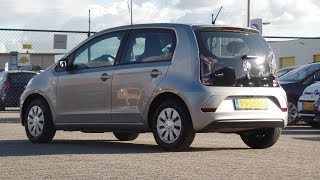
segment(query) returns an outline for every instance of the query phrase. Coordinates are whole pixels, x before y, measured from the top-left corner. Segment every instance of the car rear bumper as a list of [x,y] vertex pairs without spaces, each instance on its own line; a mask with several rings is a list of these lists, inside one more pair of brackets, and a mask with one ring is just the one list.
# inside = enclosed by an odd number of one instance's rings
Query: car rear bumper
[[[204,96],[196,96],[192,94],[189,99],[192,99],[194,103],[189,108],[193,123],[193,127],[196,132],[214,131],[215,132],[225,132],[227,128],[229,132],[236,132],[240,130],[269,127],[285,127],[287,124],[288,115],[287,108],[287,101],[285,92],[280,88],[274,87],[276,88],[229,88],[223,87],[219,88],[216,87],[212,88],[207,88],[208,92],[203,92]],[[238,99],[263,99],[267,104],[267,108],[255,109],[242,109],[237,106]],[[232,126],[228,128],[223,126],[228,126]],[[207,111],[203,111],[204,108]],[[217,127],[212,128],[213,126]]]
[[252,129],[263,128],[278,128],[276,127],[284,128],[285,124],[284,120],[276,119],[261,119],[257,120],[221,120],[215,121],[211,123],[199,132],[238,132]]

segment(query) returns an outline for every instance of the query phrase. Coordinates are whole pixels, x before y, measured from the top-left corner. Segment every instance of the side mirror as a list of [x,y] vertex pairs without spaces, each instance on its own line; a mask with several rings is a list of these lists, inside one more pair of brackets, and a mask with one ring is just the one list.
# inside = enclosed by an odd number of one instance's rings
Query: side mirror
[[63,60],[59,60],[57,66],[56,65],[56,70],[61,71],[67,71],[68,65],[67,59],[61,59]]
[[66,60],[63,60],[59,61],[59,66],[61,69],[65,69],[67,66],[67,61]]

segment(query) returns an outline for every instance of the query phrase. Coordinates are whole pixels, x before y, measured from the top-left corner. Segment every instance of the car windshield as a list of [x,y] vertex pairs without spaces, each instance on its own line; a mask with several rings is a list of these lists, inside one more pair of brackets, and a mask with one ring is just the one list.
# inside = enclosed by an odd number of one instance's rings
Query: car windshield
[[295,82],[300,81],[306,78],[320,68],[320,65],[304,65],[289,72],[280,77],[279,78],[280,81],[288,81]]

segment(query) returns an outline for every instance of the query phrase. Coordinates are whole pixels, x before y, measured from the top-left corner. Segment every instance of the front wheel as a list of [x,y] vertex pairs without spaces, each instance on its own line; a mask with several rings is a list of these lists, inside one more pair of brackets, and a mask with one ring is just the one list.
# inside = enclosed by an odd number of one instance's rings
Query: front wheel
[[266,128],[264,129],[258,129],[252,130],[248,132],[241,134],[240,133],[241,138],[246,145],[252,148],[257,149],[263,149],[268,148],[274,145],[278,139],[281,133],[282,129],[283,128]]
[[50,142],[53,138],[55,134],[56,130],[55,131],[54,127],[50,110],[48,106],[43,100],[37,99],[30,103],[30,104],[25,112],[23,116],[24,120],[25,130],[28,138],[31,142],[38,143],[46,143]]
[[193,128],[191,118],[188,112],[189,112],[186,106],[182,102],[170,100],[162,103],[158,107],[153,116],[152,127],[152,131],[155,139],[158,145],[162,148],[169,151],[179,151],[184,150],[189,147],[192,143],[196,134]]
[[134,140],[138,137],[139,133],[123,132],[113,132],[114,136],[120,141],[130,141]]

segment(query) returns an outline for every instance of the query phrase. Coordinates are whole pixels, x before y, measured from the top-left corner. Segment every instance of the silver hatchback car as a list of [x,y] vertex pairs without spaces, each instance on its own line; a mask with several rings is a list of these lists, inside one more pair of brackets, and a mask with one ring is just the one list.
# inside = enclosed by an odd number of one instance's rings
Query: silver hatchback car
[[32,79],[29,83],[21,98],[21,114],[22,124],[30,141],[37,143],[46,143],[52,140],[57,130],[87,132],[91,133],[112,132],[118,140],[127,141],[136,139],[139,133],[152,132],[158,145],[166,150],[175,151],[183,150],[190,146],[194,139],[196,133],[218,132],[227,133],[238,133],[246,145],[253,148],[269,148],[278,140],[282,129],[287,125],[287,101],[285,91],[277,84],[276,65],[274,55],[268,44],[258,32],[252,29],[204,25],[164,24],[144,24],[113,28],[97,33],[79,45],[56,64]]

